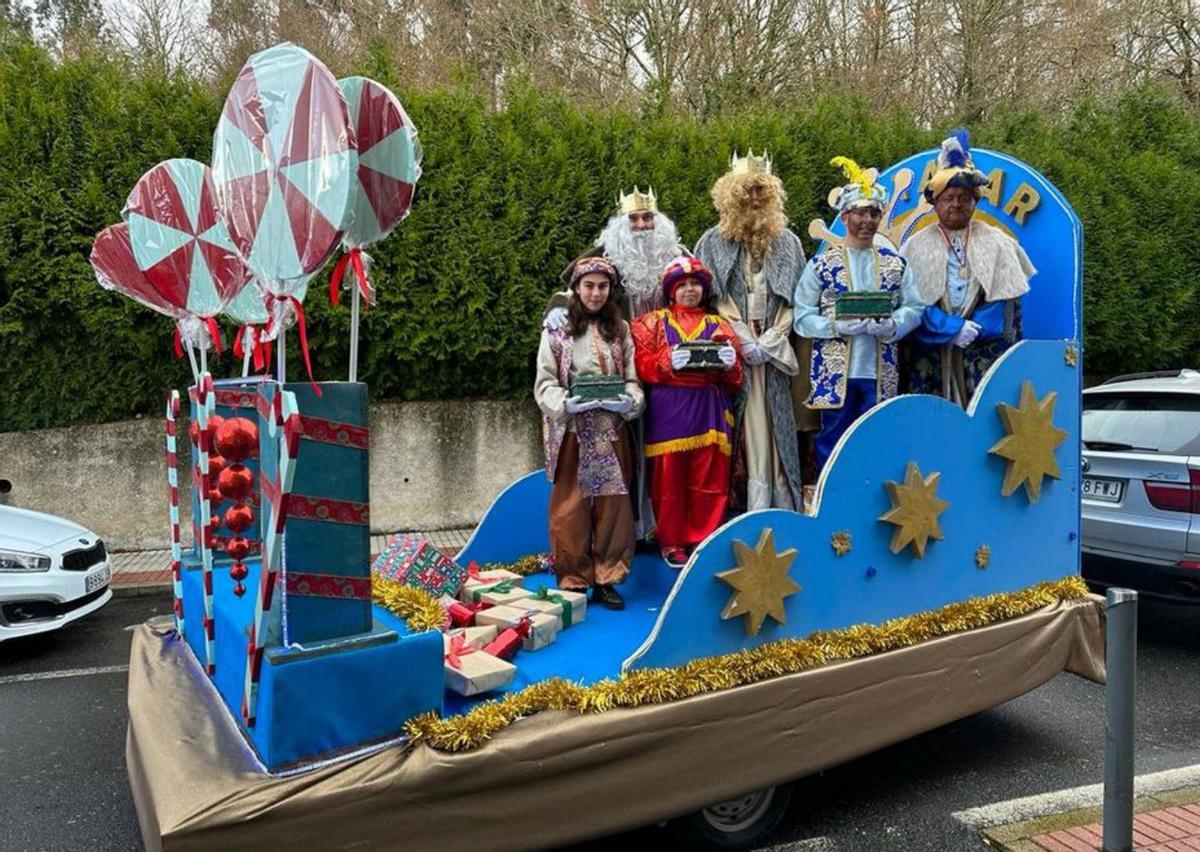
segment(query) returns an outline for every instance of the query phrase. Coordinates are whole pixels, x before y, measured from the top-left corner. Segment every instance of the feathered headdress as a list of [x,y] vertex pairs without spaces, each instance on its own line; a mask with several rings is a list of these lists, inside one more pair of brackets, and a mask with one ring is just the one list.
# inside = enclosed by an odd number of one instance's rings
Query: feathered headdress
[[932,203],[949,186],[958,186],[970,189],[979,197],[983,186],[988,184],[988,178],[975,167],[971,157],[969,132],[964,128],[957,128],[942,142],[937,157],[937,170],[926,187],[925,192],[926,199]]
[[830,161],[831,166],[840,167],[849,183],[832,191],[829,200],[830,205],[836,209],[839,214],[854,207],[873,205],[882,209],[886,207],[888,196],[886,188],[876,182],[879,173],[874,169],[864,169],[851,158],[839,156]]

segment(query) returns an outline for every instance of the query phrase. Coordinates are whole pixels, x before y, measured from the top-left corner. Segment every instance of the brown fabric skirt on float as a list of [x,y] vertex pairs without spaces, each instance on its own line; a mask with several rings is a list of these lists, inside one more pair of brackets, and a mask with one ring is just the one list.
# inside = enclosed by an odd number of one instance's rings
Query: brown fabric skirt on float
[[[1104,678],[1104,600],[1093,597],[1045,607],[1027,615],[888,652],[671,702],[583,715],[554,710],[519,720],[480,748],[460,753],[439,753],[425,744],[397,745],[288,777],[271,777],[256,765],[231,716],[173,629],[142,626],[133,631],[128,687],[127,768],[147,850],[407,849],[431,845],[447,852],[555,847],[649,824],[833,766],[1020,696],[1067,670],[1099,682]],[[712,770],[728,763],[736,754],[737,772]]]
[[[631,494],[585,498],[578,486],[579,444],[574,432],[567,432],[558,456],[555,479],[549,502],[549,536],[559,586],[564,589],[583,590],[595,584],[614,584],[622,582],[628,574],[634,553],[635,535]],[[634,467],[631,435],[627,424],[621,424],[614,447],[626,487],[630,484]]]

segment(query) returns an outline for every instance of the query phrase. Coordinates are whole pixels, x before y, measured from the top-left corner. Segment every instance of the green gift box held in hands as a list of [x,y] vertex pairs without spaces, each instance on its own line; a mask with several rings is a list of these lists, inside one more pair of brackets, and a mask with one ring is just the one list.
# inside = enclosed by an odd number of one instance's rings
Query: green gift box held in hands
[[618,375],[582,375],[573,377],[570,382],[570,396],[576,396],[585,401],[596,400],[616,400],[624,391],[625,379]]
[[891,316],[896,307],[894,294],[887,292],[843,292],[838,295],[835,306],[835,319],[887,319]]

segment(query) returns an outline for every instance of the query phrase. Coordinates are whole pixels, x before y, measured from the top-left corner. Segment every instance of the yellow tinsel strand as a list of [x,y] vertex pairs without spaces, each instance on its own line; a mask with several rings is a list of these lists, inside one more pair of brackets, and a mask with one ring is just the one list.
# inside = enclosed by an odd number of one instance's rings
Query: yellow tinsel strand
[[372,600],[382,606],[405,621],[411,631],[422,632],[441,628],[446,620],[445,610],[433,594],[423,589],[408,586],[400,582],[376,576],[372,576]]
[[600,713],[619,707],[632,708],[715,692],[813,668],[831,662],[851,659],[910,646],[934,638],[1024,615],[1046,606],[1085,597],[1089,591],[1080,577],[1070,576],[1060,580],[1042,583],[1021,591],[976,598],[920,614],[894,619],[879,625],[862,624],[839,630],[817,632],[804,639],[787,639],[722,656],[697,659],[675,668],[639,669],[585,687],[557,678],[542,681],[504,698],[480,704],[466,714],[443,719],[430,712],[410,719],[404,728],[413,743],[424,742],[438,750],[454,752],[475,749],[518,719],[549,710],[561,710],[577,713]]
[[506,570],[521,576],[527,576],[544,572],[545,568],[539,555],[535,554],[523,557],[512,563],[488,563],[481,566],[479,571]]

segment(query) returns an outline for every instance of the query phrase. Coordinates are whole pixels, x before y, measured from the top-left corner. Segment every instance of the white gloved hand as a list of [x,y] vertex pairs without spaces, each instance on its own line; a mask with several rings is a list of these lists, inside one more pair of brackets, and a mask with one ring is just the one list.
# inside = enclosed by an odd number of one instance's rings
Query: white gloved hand
[[835,333],[839,336],[854,336],[869,333],[867,330],[867,321],[860,319],[840,319],[834,321],[834,327]]
[[678,370],[685,366],[690,361],[690,353],[680,347],[673,347],[670,352],[670,359],[673,370]]
[[727,344],[718,349],[718,357],[726,369],[730,369],[735,365],[737,358],[736,350],[731,344]]
[[953,341],[954,345],[960,348],[964,348],[970,345],[977,337],[981,329],[980,325],[970,320],[966,320],[959,332]]
[[865,324],[865,333],[878,338],[889,339],[894,336],[896,329],[895,322],[889,318],[880,320],[876,319],[868,320]]
[[543,328],[552,331],[556,330],[560,331],[566,329],[568,322],[568,310],[564,307],[554,307],[549,310],[545,316],[543,322]]
[[595,410],[601,407],[601,400],[584,400],[579,396],[574,396],[566,398],[565,407],[567,414],[577,414]]
[[633,399],[630,395],[622,393],[615,400],[605,400],[600,403],[600,407],[610,412],[624,416],[631,411],[634,405]]
[[768,359],[768,355],[756,341],[750,340],[743,341],[742,353],[745,363],[750,366],[756,366],[765,363]]

